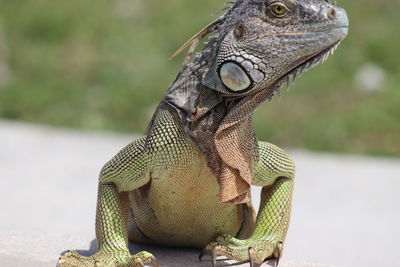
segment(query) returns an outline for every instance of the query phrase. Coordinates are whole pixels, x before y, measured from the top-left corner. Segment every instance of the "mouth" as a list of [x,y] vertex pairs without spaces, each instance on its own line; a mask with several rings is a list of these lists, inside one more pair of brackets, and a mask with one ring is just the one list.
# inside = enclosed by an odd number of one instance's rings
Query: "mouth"
[[318,30],[298,31],[291,31],[272,33],[267,33],[255,36],[255,37],[248,39],[248,41],[252,41],[257,40],[263,38],[274,36],[296,35],[301,35],[313,33],[319,33],[326,32],[338,29],[346,30],[347,31],[349,27],[349,25],[347,24],[343,24],[339,25],[326,28],[318,29]]
[[[289,87],[291,81],[292,83],[305,72],[321,63],[325,62],[330,55],[332,55],[339,45],[341,41],[339,41],[320,52],[311,56],[307,56],[306,58],[300,59],[298,64],[275,82],[275,90],[280,94],[280,88],[284,86]],[[272,99],[273,93],[271,97]]]

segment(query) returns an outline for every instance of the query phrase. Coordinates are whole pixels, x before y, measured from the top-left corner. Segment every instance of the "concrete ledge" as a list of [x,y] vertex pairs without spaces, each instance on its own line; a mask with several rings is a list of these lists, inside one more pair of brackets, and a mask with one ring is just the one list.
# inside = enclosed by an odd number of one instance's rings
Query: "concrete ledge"
[[[96,244],[94,240],[90,241],[84,241],[81,239],[67,235],[42,234],[38,235],[33,235],[28,233],[16,232],[0,233],[0,266],[9,267],[20,267],[24,266],[35,267],[55,267],[59,255],[68,248],[77,250],[83,255],[92,255],[96,250]],[[158,259],[162,267],[196,266],[203,267],[211,267],[210,258],[206,257],[201,263],[198,259],[199,250],[193,249],[171,248],[151,246],[141,246],[131,244],[131,252],[133,253],[145,250],[152,252]],[[332,265],[327,265],[315,263],[287,261],[283,260],[279,267],[335,267]],[[240,267],[249,266],[249,264],[237,264],[233,261],[218,260],[218,266],[233,266]],[[262,265],[267,267],[267,264]]]

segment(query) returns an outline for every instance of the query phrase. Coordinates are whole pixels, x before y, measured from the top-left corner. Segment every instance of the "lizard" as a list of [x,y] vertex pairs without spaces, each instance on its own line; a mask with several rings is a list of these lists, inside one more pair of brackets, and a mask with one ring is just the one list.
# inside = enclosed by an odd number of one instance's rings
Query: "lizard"
[[[155,256],[145,250],[131,256],[128,247],[128,242],[181,247],[202,248],[200,259],[207,254],[211,255],[211,262],[215,267],[217,255],[238,261],[260,264],[268,260],[275,260],[277,265],[282,254],[290,217],[296,165],[286,152],[273,144],[257,140],[252,123],[252,115],[258,106],[280,92],[280,88],[295,80],[300,74],[324,61],[347,35],[349,23],[346,11],[328,0],[237,0],[230,3],[221,16],[195,35],[178,50],[176,54],[190,47],[181,69],[154,113],[145,135],[133,141],[102,167],[99,177],[96,216],[96,235],[98,250],[93,256],[83,256],[74,251],[69,251],[59,258],[57,265],[61,267],[135,267],[150,263],[154,266],[160,266]],[[262,187],[260,208],[257,215],[251,205],[251,185]],[[203,48],[196,52],[197,44],[208,35]]]

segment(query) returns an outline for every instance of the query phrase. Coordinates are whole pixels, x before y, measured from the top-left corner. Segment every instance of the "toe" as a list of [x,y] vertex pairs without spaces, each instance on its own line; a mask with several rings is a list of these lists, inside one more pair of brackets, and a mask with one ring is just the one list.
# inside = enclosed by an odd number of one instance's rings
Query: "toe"
[[241,262],[250,262],[252,266],[256,266],[263,263],[267,259],[273,259],[280,258],[283,247],[283,243],[269,240],[265,240],[251,239],[241,240],[228,235],[223,235],[218,237],[216,242],[213,242],[206,246],[206,248],[200,253],[199,257],[200,261],[206,254],[211,254],[212,258],[213,266],[215,266],[215,260],[217,256],[224,256],[230,259],[235,260]]
[[144,266],[145,263],[150,263],[154,266],[152,267],[159,267],[159,264],[155,256],[154,256],[150,253],[146,251],[142,251],[134,255],[128,264],[128,266],[136,267],[140,267]]
[[151,262],[153,266],[154,267],[159,267],[159,264],[157,259],[155,258],[157,257],[152,256],[151,258]]

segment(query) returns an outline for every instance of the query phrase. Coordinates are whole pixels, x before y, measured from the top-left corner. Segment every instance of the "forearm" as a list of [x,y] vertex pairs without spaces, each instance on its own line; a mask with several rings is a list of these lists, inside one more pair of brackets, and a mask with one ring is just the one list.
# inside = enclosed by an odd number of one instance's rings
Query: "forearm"
[[119,194],[115,185],[113,184],[101,184],[100,182],[98,193],[98,199],[96,217],[96,236],[100,252],[102,251],[127,250],[128,246],[126,223],[126,217],[123,216],[124,205],[122,195]]
[[267,186],[262,189],[260,208],[257,217],[255,230],[252,236],[252,239],[261,240],[267,240],[279,242],[283,242],[285,239],[289,224],[291,209],[292,193],[293,191],[294,179],[281,177],[276,179],[273,185],[268,187]]

